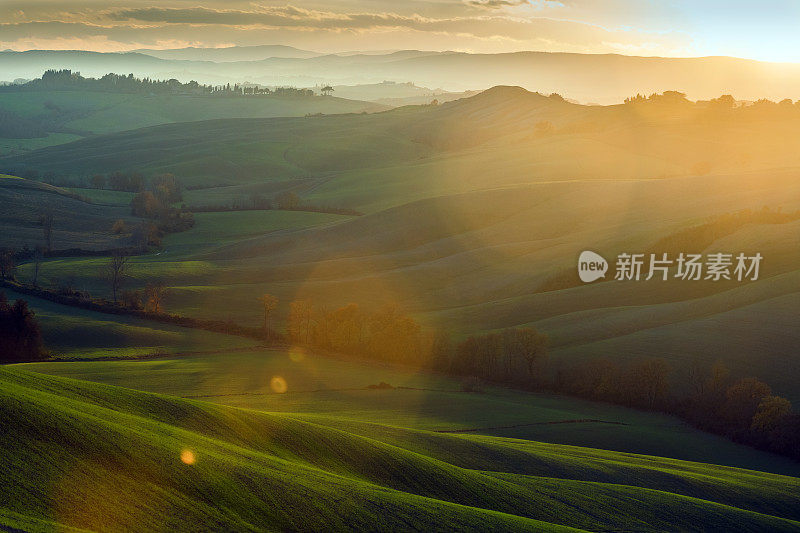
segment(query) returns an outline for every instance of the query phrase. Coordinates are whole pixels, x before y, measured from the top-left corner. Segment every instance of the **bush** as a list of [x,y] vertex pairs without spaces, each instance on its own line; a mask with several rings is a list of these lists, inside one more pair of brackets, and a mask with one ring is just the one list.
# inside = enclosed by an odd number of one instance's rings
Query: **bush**
[[9,362],[43,360],[47,355],[43,347],[41,333],[38,322],[35,318],[34,313],[28,307],[27,301],[19,299],[13,304],[9,304],[4,293],[0,293],[0,361]]
[[114,222],[112,228],[112,233],[117,234],[127,233],[128,229],[126,224],[124,220],[119,219]]
[[395,389],[395,387],[390,384],[387,383],[383,381],[376,385],[372,384],[367,387],[368,389],[379,390]]
[[140,291],[132,290],[126,290],[122,292],[122,305],[129,309],[135,310],[139,310],[143,309],[142,298]]

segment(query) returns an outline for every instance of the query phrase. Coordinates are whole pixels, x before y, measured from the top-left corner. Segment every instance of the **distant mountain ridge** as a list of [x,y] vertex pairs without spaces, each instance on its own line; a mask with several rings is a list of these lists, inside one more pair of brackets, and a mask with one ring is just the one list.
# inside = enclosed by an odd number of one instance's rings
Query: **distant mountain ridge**
[[299,49],[294,47],[282,45],[258,45],[254,46],[237,46],[218,48],[190,47],[174,49],[140,49],[133,51],[161,59],[173,59],[182,60],[228,62],[237,61],[256,61],[271,58],[295,58],[304,59],[324,55],[323,53]]
[[[546,94],[553,92],[582,102],[617,103],[637,93],[648,94],[672,89],[686,92],[691,99],[707,99],[729,93],[742,100],[800,98],[800,65],[769,63],[726,57],[671,58],[539,52],[521,52],[497,54],[478,54],[409,50],[380,54],[361,53],[316,55],[312,52],[281,48],[243,47],[228,49],[188,49],[147,53],[175,57],[161,58],[141,52],[111,53],[59,51],[0,52],[0,68],[6,79],[39,77],[48,68],[67,68],[79,71],[86,76],[100,76],[109,72],[119,72],[162,79],[175,78],[184,82],[195,80],[202,83],[250,82],[275,86],[355,85],[379,83],[385,80],[414,83],[419,86],[438,87],[450,92],[483,89],[496,85],[516,85]],[[272,57],[255,60],[242,58],[281,53],[308,57]]]

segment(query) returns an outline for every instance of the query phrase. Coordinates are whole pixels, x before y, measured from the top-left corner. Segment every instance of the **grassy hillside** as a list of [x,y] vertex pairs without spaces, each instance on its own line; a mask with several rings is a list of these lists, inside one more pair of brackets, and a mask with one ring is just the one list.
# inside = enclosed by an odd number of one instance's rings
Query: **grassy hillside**
[[113,315],[95,312],[58,304],[27,295],[22,295],[9,290],[0,289],[12,301],[20,298],[26,300],[38,319],[46,347],[55,359],[96,359],[151,356],[155,354],[203,351],[228,350],[251,346],[257,343],[248,339],[205,331],[162,324],[122,315]]
[[[791,475],[800,475],[800,465],[790,460],[755,450],[697,430],[673,417],[555,395],[522,393],[498,387],[487,387],[484,393],[464,392],[460,379],[401,367],[335,359],[299,350],[222,350],[215,353],[169,356],[143,361],[87,361],[25,364],[19,367],[26,370],[263,411],[291,413],[320,424],[337,426],[345,422],[362,430],[376,424],[438,432],[463,432],[467,435],[490,435],[589,447],[712,463]],[[369,388],[382,382],[391,384],[391,389]],[[116,352],[97,350],[97,357]]]
[[[542,293],[539,288],[561,272],[573,269],[579,252],[592,248],[611,260],[620,252],[645,252],[669,234],[706,223],[711,217],[765,207],[790,213],[800,209],[798,124],[787,111],[731,110],[729,116],[692,103],[615,106],[581,106],[511,87],[498,87],[477,96],[437,106],[409,107],[372,115],[214,121],[198,124],[176,124],[104,136],[5,160],[3,164],[28,164],[45,169],[79,173],[129,168],[174,172],[188,183],[209,187],[186,192],[189,204],[228,204],[256,193],[268,197],[291,188],[310,204],[355,208],[368,214],[358,218],[291,217],[275,214],[224,214],[204,216],[192,232],[167,237],[164,253],[136,259],[132,273],[135,286],[155,277],[173,287],[168,309],[205,318],[228,318],[256,326],[261,318],[257,295],[269,292],[282,299],[276,318],[282,326],[290,301],[302,296],[327,309],[354,302],[371,309],[394,301],[425,323],[459,336],[523,324],[532,325],[550,335],[552,358],[567,360],[603,356],[622,359],[656,354],[670,359],[677,383],[689,360],[725,360],[737,375],[754,375],[769,382],[778,393],[797,400],[794,358],[799,337],[789,325],[799,313],[796,284],[800,263],[797,221],[746,224],[695,251],[758,252],[765,257],[759,281],[752,283],[689,283],[683,281],[593,284]],[[97,259],[74,259],[54,263],[47,274],[53,282],[64,276],[79,276],[92,293],[108,290],[96,274]]]
[[127,235],[115,235],[111,230],[115,220],[122,219],[129,223],[135,223],[128,207],[90,204],[68,190],[13,176],[0,175],[0,204],[4,205],[0,217],[0,246],[19,248],[27,247],[32,249],[44,243],[43,231],[38,219],[43,213],[50,213],[53,217],[53,249],[61,250],[70,248],[99,249],[127,246]]
[[21,91],[17,92],[3,92],[0,96],[0,109],[12,112],[27,120],[34,120],[50,132],[46,137],[23,139],[0,139],[0,156],[72,141],[84,136],[123,131],[161,124],[225,118],[282,117],[298,117],[320,113],[328,114],[372,112],[388,109],[385,105],[336,97],[300,98],[277,96],[253,98],[176,95],[124,94],[80,91]]
[[[560,181],[655,179],[795,167],[800,163],[794,144],[799,130],[793,112],[741,112],[731,116],[715,114],[704,105],[691,103],[606,106],[581,106],[512,87],[496,87],[478,95],[437,106],[410,106],[376,114],[214,121],[166,125],[108,135],[42,150],[24,156],[0,158],[0,164],[10,167],[29,167],[62,175],[79,175],[118,170],[173,171],[188,184],[206,186],[253,183],[297,177],[324,179],[324,183],[310,198],[339,198],[348,207],[363,209],[376,200],[382,208],[426,197],[504,186]],[[421,187],[411,199],[408,191]]]
[[[138,169],[146,173],[173,172],[188,186],[232,185],[302,177],[319,177],[323,174],[354,167],[359,168],[416,158],[430,151],[408,139],[403,139],[379,130],[382,119],[375,114],[341,116],[314,116],[298,118],[256,119],[231,119],[208,121],[192,126],[185,123],[172,124],[96,137],[14,158],[4,158],[3,164],[52,170],[60,175],[80,175],[116,169],[126,171]],[[346,135],[333,135],[334,131],[343,127],[350,131]]]
[[290,415],[268,414],[5,369],[0,370],[0,407],[7,429],[0,436],[4,460],[0,469],[4,494],[2,518],[8,525],[41,521],[88,529],[127,529],[132,527],[174,531],[197,527],[244,530],[427,529],[444,526],[461,530],[558,530],[564,526],[586,529],[734,529],[788,531],[798,528],[797,479],[743,470],[596,450],[479,436],[447,435],[408,430],[377,429],[369,436],[303,420]]

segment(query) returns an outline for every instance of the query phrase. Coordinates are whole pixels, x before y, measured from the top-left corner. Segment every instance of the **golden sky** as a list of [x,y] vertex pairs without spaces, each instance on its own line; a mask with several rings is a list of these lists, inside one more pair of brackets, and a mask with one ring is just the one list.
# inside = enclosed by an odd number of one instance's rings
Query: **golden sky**
[[530,50],[672,56],[729,55],[771,61],[800,61],[800,40],[795,29],[800,21],[800,2],[793,0],[734,1],[644,0],[373,0],[319,0],[287,2],[198,1],[98,0],[1,0],[0,5],[0,49],[82,49],[100,51],[117,51],[141,48],[283,44],[321,52],[410,49],[503,52]]

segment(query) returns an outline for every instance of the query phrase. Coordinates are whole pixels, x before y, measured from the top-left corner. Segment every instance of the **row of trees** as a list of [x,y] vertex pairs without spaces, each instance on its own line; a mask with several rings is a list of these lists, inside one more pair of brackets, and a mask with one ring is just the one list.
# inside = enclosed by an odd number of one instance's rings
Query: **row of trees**
[[[52,69],[46,71],[41,78],[32,80],[23,84],[0,86],[0,92],[71,90],[124,93],[228,96],[276,95],[281,96],[308,97],[315,96],[314,90],[310,89],[287,87],[268,88],[253,84],[239,84],[207,85],[192,81],[183,83],[176,79],[158,80],[146,77],[137,79],[133,74],[123,75],[110,73],[98,78],[84,77],[78,72],[74,72],[68,69],[58,70]],[[321,92],[328,94],[334,89],[326,87]]]
[[800,458],[800,415],[794,413],[790,400],[773,394],[769,385],[753,377],[734,378],[728,368],[720,361],[706,365],[694,361],[679,377],[682,388],[676,389],[675,379],[678,374],[665,360],[658,358],[633,359],[624,365],[604,357],[573,364],[569,367],[558,371],[554,389],[585,398],[641,408],[659,410],[678,415],[700,428],[764,449]]
[[295,210],[358,216],[364,214],[356,210],[348,208],[309,204],[302,201],[299,195],[292,191],[284,191],[271,198],[255,192],[249,196],[235,199],[229,204],[188,205],[184,208],[189,212],[217,212],[278,209],[283,210]]
[[772,112],[795,112],[800,111],[800,100],[795,102],[788,98],[777,102],[764,98],[751,102],[737,101],[730,93],[707,101],[691,102],[684,93],[677,91],[666,91],[662,93],[654,93],[647,96],[640,94],[624,99],[624,103],[629,106],[658,105],[665,107],[672,107],[681,106],[685,107],[694,106],[713,112],[722,113],[734,110],[742,114],[768,114]]
[[[287,335],[291,342],[315,348],[377,360],[429,368],[468,378],[471,383],[486,381],[511,385],[532,390],[548,390],[631,407],[660,411],[678,415],[698,427],[764,449],[800,458],[800,415],[795,413],[789,400],[774,394],[768,385],[754,377],[735,379],[720,361],[712,365],[693,364],[680,375],[666,360],[655,357],[635,358],[625,363],[605,358],[598,358],[564,364],[550,361],[547,353],[548,337],[531,327],[512,328],[470,337],[454,345],[444,333],[427,329],[392,305],[369,313],[353,303],[333,310],[315,307],[307,298],[289,303]],[[260,299],[263,305],[264,330],[268,331],[278,304],[277,297],[267,294]]]
[[161,281],[153,281],[146,284],[143,290],[123,290],[130,276],[130,256],[118,250],[112,254],[107,263],[101,266],[100,276],[108,282],[114,303],[120,303],[126,308],[133,310],[143,310],[154,313],[162,313],[164,301],[169,291],[167,285]]
[[[564,364],[560,361],[550,362],[547,352],[548,337],[532,328],[513,328],[469,337],[454,345],[446,334],[423,327],[420,323],[394,306],[368,311],[353,303],[334,309],[315,306],[309,299],[298,299],[289,303],[286,337],[295,344],[368,359],[428,368],[462,376],[472,383],[469,390],[481,390],[473,384],[484,381],[507,384],[526,389],[556,391],[599,401],[675,414],[703,429],[764,449],[800,458],[800,415],[795,413],[789,400],[774,394],[767,384],[755,378],[734,378],[722,362],[711,365],[692,364],[680,374],[665,360],[653,357],[635,358],[624,363],[603,357]],[[2,323],[0,357],[32,360],[43,356],[38,328],[24,301],[10,305],[0,297],[0,312]],[[161,282],[150,282],[141,290],[123,290],[129,275],[129,257],[116,252],[103,268],[103,276],[108,280],[114,301],[129,309],[161,314],[170,289]],[[268,339],[280,338],[273,328],[279,301],[275,295],[264,294],[259,299],[263,315],[263,338]]]
[[[531,328],[515,328],[468,338],[454,346],[446,334],[425,328],[412,317],[402,312],[395,306],[389,305],[374,311],[367,311],[353,303],[332,310],[315,307],[310,300],[301,299],[290,302],[287,325],[287,337],[293,342],[330,351],[384,361],[431,368],[465,376],[477,376],[486,380],[529,386],[542,383],[545,378],[545,363],[547,359],[547,337]],[[277,298],[265,294],[262,298],[265,303],[265,329],[271,314],[277,306]]]
[[178,179],[171,173],[156,174],[149,179],[139,171],[123,172],[118,170],[107,174],[99,173],[92,175],[85,184],[88,188],[99,189],[107,189],[111,190],[137,193],[148,189],[153,190],[162,190],[164,195],[168,197],[171,202],[180,201],[182,197],[182,187]]

